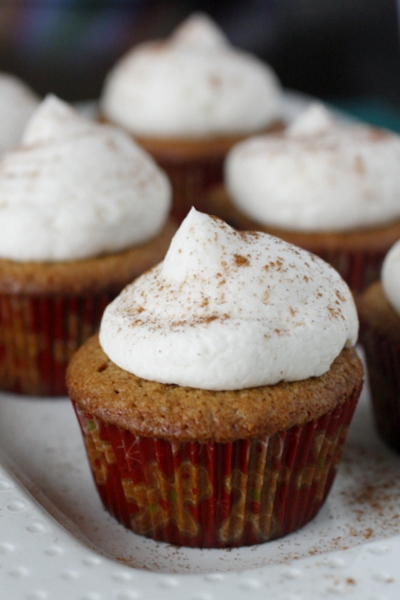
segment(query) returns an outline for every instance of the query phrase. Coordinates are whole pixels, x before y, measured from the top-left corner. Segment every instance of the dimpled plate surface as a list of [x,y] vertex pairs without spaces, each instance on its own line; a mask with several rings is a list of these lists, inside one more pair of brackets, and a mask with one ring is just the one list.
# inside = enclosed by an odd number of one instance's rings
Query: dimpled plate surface
[[204,550],[174,547],[137,536],[114,521],[102,508],[93,484],[76,419],[68,398],[50,400],[1,394],[0,408],[0,598],[17,600],[169,600],[177,597],[189,600],[226,600],[259,599],[304,600],[314,597],[362,600],[398,600],[400,596],[400,482],[398,477],[400,457],[388,450],[377,437],[371,419],[367,386],[355,414],[336,481],[325,505],[316,519],[301,530],[283,539],[252,547],[228,550]]

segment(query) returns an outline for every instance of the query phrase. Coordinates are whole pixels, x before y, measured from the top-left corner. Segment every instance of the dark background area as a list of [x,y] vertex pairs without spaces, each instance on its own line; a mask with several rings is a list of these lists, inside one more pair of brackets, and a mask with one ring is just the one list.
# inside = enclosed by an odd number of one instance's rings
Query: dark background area
[[232,43],[265,59],[273,66],[285,87],[299,90],[330,101],[350,103],[354,100],[384,105],[394,110],[400,109],[400,56],[396,0],[263,0],[220,2],[199,2],[135,0],[0,0],[0,69],[17,74],[42,95],[51,91],[69,102],[99,97],[105,75],[120,55],[136,43],[149,38],[164,37],[194,10],[205,10],[222,28]]

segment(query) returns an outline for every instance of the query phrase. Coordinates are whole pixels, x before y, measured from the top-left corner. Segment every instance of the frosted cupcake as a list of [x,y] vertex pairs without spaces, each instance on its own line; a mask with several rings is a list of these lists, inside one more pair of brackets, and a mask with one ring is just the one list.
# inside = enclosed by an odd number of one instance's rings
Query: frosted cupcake
[[347,431],[362,385],[362,366],[353,348],[359,327],[351,292],[335,270],[318,258],[267,234],[235,231],[220,220],[191,210],[173,239],[164,261],[133,282],[107,307],[101,323],[100,337],[91,337],[73,357],[67,372],[67,385],[80,422],[94,479],[105,507],[127,527],[140,534],[174,544],[205,547],[224,547],[254,544],[280,537],[304,525],[317,514],[329,491],[337,469]]
[[69,358],[77,347],[97,329],[103,309],[127,283],[163,258],[175,229],[167,220],[171,191],[167,178],[148,155],[136,145],[128,135],[115,127],[95,124],[82,117],[71,107],[51,95],[40,104],[27,126],[19,147],[0,157],[0,388],[25,394],[58,395],[65,393],[65,371]]
[[217,25],[201,12],[189,17],[166,41],[151,41],[138,45],[124,55],[107,76],[100,102],[100,111],[104,118],[129,130],[167,172],[173,184],[174,196],[173,214],[181,220],[192,205],[201,206],[202,191],[208,184],[221,180],[223,159],[231,145],[248,134],[273,129],[280,125],[282,92],[277,77],[269,66],[254,56],[232,46]]
[[363,326],[361,340],[365,350],[375,420],[378,431],[383,440],[394,450],[400,454],[400,383],[399,379],[400,365],[400,242],[396,242],[385,258],[382,269],[381,280],[373,284],[359,297],[357,302],[361,321]]
[[229,153],[225,167],[225,187],[212,194],[207,204],[207,210],[220,216],[239,229],[258,229],[278,236],[285,240],[300,246],[322,257],[336,268],[354,291],[358,291],[378,278],[382,261],[389,248],[400,236],[400,137],[389,132],[362,125],[338,122],[323,105],[313,104],[282,133],[269,136],[255,136],[236,145]]
[[23,81],[11,74],[0,72],[0,153],[15,147],[20,141],[25,127],[29,119],[39,103],[39,97]]

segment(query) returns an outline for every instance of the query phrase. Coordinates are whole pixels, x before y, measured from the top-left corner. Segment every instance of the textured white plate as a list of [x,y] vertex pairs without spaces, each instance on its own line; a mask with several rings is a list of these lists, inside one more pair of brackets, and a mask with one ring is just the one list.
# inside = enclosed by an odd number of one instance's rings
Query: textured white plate
[[124,529],[103,510],[93,484],[76,419],[68,399],[36,399],[0,394],[0,598],[16,600],[167,600],[178,597],[189,600],[228,600],[255,599],[304,600],[312,598],[347,598],[355,600],[400,600],[400,480],[399,475],[400,457],[389,451],[378,439],[372,425],[366,388],[356,412],[337,478],[327,502],[315,520],[301,530],[281,540],[248,548],[229,550],[203,550],[179,548],[147,540]]
[[[206,600],[309,600],[313,599],[400,600],[400,457],[390,452],[378,439],[372,425],[367,392],[365,388],[353,422],[338,475],[327,502],[315,520],[301,530],[281,540],[248,548],[229,550],[202,550],[178,548],[146,540],[124,529],[103,510],[93,484],[77,423],[68,399],[39,399],[0,394],[0,600]],[[310,100],[288,92],[285,109],[289,121]]]

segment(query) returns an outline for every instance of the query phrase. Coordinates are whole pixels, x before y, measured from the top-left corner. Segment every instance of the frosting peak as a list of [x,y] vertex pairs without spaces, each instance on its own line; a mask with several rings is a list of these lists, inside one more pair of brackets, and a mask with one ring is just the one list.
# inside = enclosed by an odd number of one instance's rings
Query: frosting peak
[[215,23],[206,15],[196,13],[181,25],[166,41],[141,43],[130,50],[111,70],[106,79],[101,100],[101,110],[108,119],[126,128],[137,135],[160,137],[200,137],[218,135],[233,135],[261,130],[281,116],[281,89],[277,78],[270,67],[255,56],[233,47]]
[[347,286],[335,270],[320,259],[277,238],[261,233],[236,231],[217,218],[191,210],[173,239],[164,261],[131,284],[106,308],[101,325],[100,342],[109,358],[122,368],[146,379],[212,390],[235,389],[272,384],[282,380],[293,381],[323,374],[346,344],[354,344],[357,338],[358,324],[354,302]]
[[28,122],[23,134],[21,142],[21,146],[28,146],[38,144],[43,144],[59,140],[66,137],[72,137],[77,134],[88,131],[93,128],[93,124],[81,115],[71,106],[61,100],[54,95],[48,94],[35,111]]
[[321,133],[327,130],[331,127],[334,127],[334,120],[331,114],[321,103],[316,102],[313,103],[302,113],[287,127],[286,132],[289,136],[313,135]]
[[197,47],[212,50],[217,50],[229,45],[229,40],[222,31],[206,13],[197,12],[194,13],[175,29],[170,38],[169,43],[177,48],[184,48]]
[[50,96],[42,102],[28,124],[20,147],[0,156],[0,257],[17,261],[62,261],[79,259],[122,250],[143,243],[157,234],[164,224],[170,207],[170,184],[164,173],[157,167],[152,158],[134,143],[129,135],[114,127],[90,122],[61,100]]

